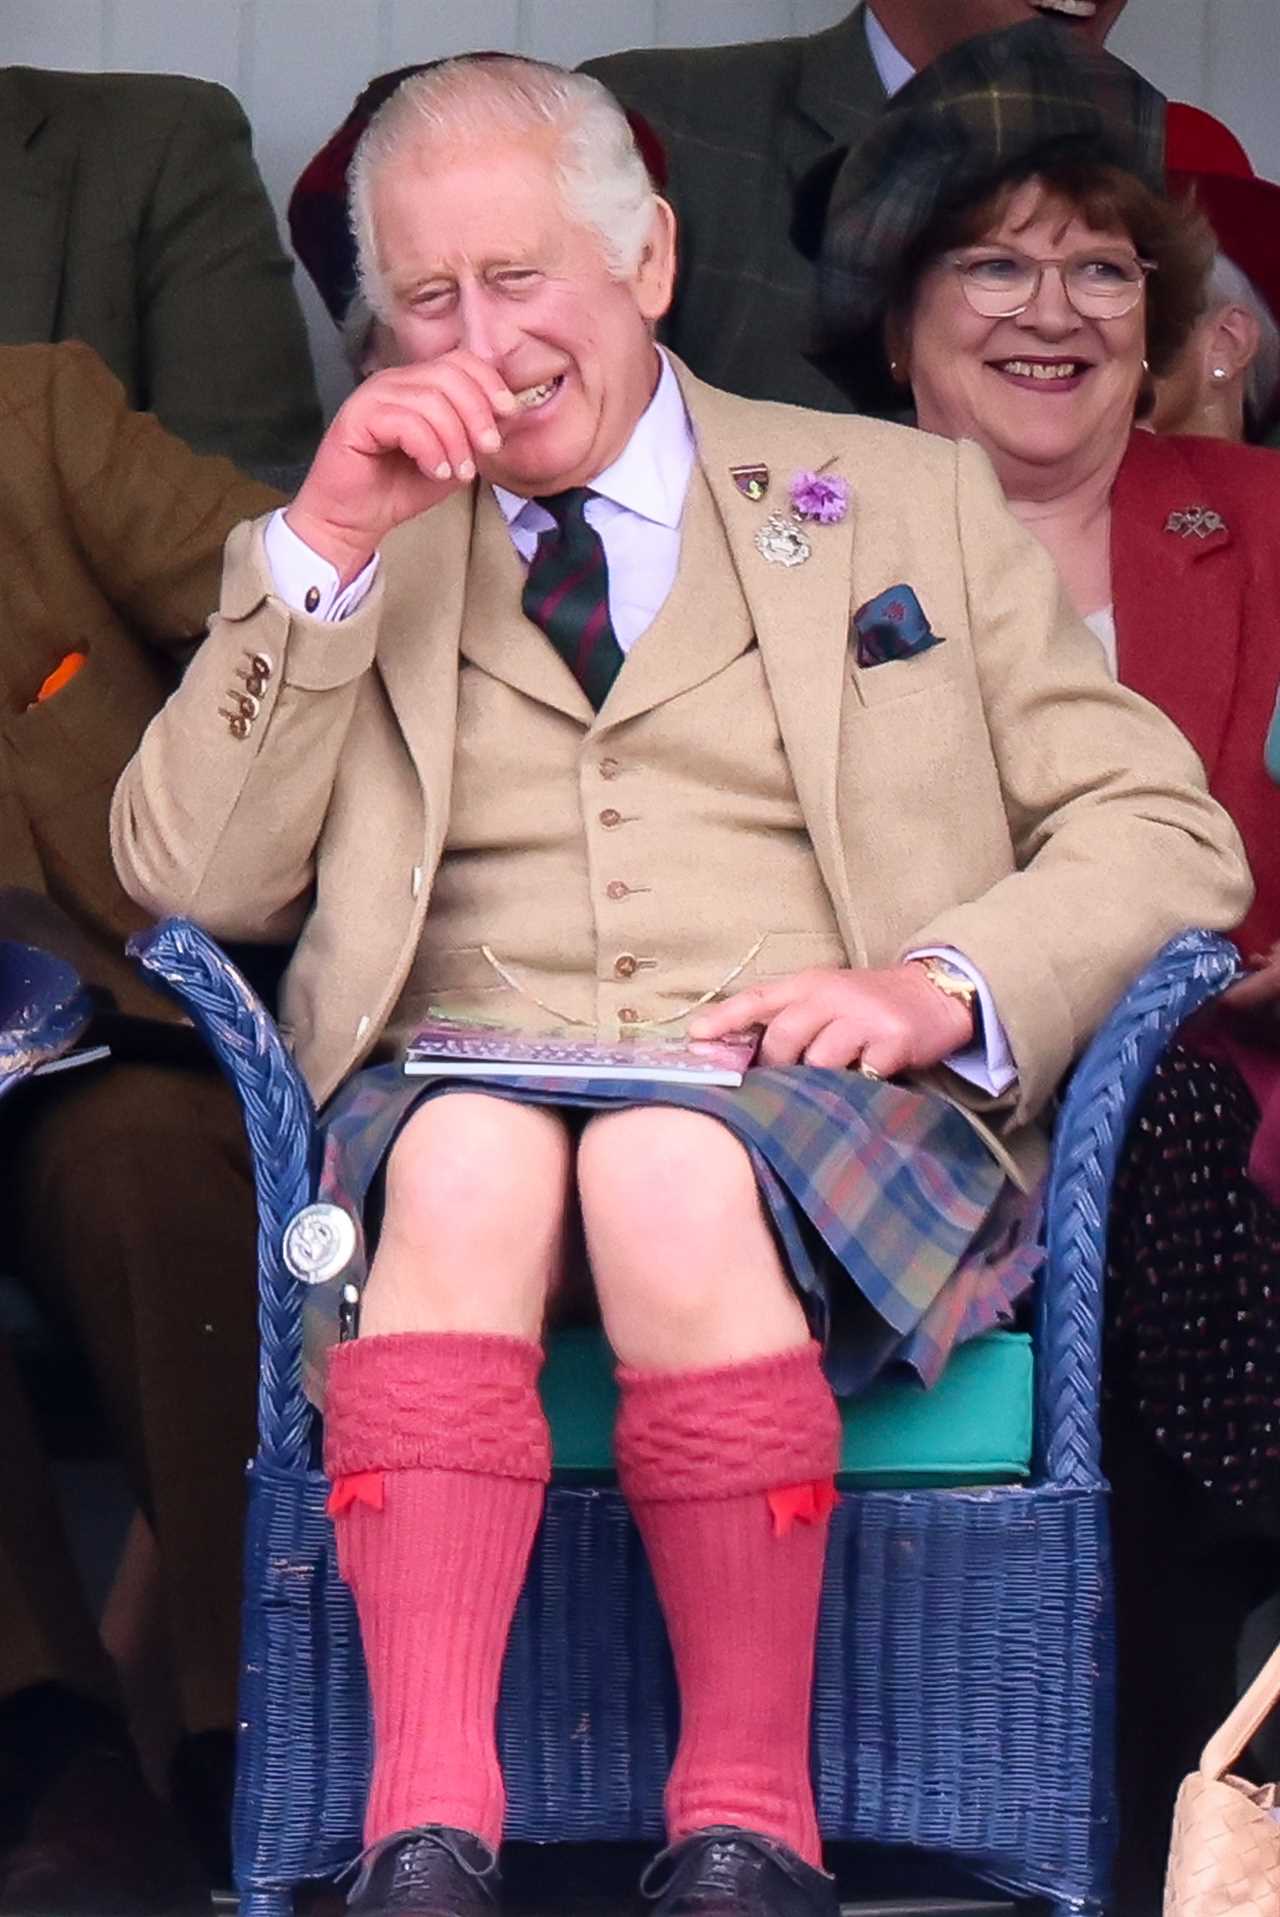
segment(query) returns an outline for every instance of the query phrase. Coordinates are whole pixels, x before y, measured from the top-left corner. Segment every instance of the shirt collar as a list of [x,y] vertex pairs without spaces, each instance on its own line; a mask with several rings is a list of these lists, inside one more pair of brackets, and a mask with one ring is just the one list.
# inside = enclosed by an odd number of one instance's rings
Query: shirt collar
[[[683,397],[667,355],[660,348],[661,372],[655,393],[619,457],[590,483],[592,490],[630,512],[673,530],[680,524],[695,460],[695,441]],[[529,510],[544,518],[534,501],[496,485],[492,488],[507,524],[514,525]]]
[[916,71],[900,52],[870,5],[864,11],[866,36],[874,64],[888,95],[892,97],[915,76]]

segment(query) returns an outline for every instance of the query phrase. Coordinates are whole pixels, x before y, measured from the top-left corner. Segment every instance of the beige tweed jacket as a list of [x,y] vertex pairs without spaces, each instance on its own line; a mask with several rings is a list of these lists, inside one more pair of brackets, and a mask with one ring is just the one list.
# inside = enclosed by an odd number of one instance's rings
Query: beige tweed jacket
[[[703,385],[677,365],[704,470],[749,608],[796,791],[846,950],[860,962],[885,965],[914,944],[948,944],[967,954],[988,978],[1014,1051],[1019,1086],[990,1116],[1024,1170],[1040,1155],[1027,1129],[1082,1043],[1133,977],[1172,933],[1193,923],[1226,928],[1242,916],[1251,888],[1235,828],[1206,793],[1199,761],[1167,719],[1109,679],[1095,640],[1067,609],[1052,562],[1011,517],[979,451],[893,426],[735,398]],[[274,593],[258,527],[239,528],[229,544],[220,619],[117,786],[112,815],[113,850],[124,886],[154,912],[185,911],[223,937],[298,940],[281,1003],[301,1067],[321,1100],[367,1055],[396,1002],[416,951],[449,821],[461,622],[476,498],[463,492],[389,537],[377,585],[350,621],[334,627],[290,611]],[[754,537],[796,469],[826,467],[848,479],[853,507],[841,524],[811,528],[812,558],[793,569],[766,562]],[[941,642],[911,657],[860,665],[850,614],[884,589],[910,584]],[[586,738],[606,751],[637,711],[682,689],[682,661],[637,649]],[[479,663],[538,698],[581,712],[581,695],[566,669],[544,652],[495,650]],[[764,506],[743,496],[731,474],[741,464],[768,466],[773,490]],[[255,676],[250,717],[235,720],[247,676]]]

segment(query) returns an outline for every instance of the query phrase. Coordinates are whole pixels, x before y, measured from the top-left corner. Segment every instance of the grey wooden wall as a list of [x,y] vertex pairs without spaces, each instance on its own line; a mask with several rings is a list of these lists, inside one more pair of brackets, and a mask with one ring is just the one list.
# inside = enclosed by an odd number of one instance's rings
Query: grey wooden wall
[[[304,162],[342,117],[367,77],[397,65],[475,47],[507,48],[570,64],[627,45],[713,43],[814,31],[842,16],[853,0],[0,0],[0,62],[61,68],[181,71],[220,81],[237,93],[253,121],[260,164],[278,208]],[[1257,169],[1280,180],[1280,0],[1131,0],[1110,44],[1172,96],[1204,105],[1229,122],[1248,146]],[[345,381],[323,308],[300,276],[325,396],[332,403]]]

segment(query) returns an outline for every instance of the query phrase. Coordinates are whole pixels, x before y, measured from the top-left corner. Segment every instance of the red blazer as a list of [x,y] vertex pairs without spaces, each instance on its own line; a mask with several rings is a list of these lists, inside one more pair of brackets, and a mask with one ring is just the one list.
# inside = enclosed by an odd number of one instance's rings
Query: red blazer
[[[1280,690],[1280,454],[1208,438],[1160,437],[1136,431],[1114,485],[1111,556],[1119,679],[1165,711],[1188,736],[1204,763],[1211,791],[1233,818],[1245,842],[1257,886],[1255,902],[1235,937],[1246,956],[1280,941],[1280,786],[1268,775],[1264,754]],[[1199,532],[1188,528],[1188,517],[1200,509],[1218,519]]]

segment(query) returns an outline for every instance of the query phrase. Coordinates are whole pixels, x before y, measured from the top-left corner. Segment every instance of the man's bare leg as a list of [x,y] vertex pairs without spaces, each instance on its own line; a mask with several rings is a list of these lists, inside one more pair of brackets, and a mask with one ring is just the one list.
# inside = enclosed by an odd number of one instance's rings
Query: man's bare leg
[[725,1825],[761,1833],[816,1867],[822,1858],[810,1779],[809,1742],[814,1645],[839,1434],[838,1415],[800,1305],[790,1285],[766,1220],[747,1152],[714,1119],[668,1108],[644,1108],[593,1119],[580,1144],[578,1178],[588,1248],[607,1331],[620,1358],[619,1477],[641,1527],[671,1635],[681,1693],[681,1740],[665,1801],[672,1842]]
[[480,1094],[452,1093],[427,1101],[407,1123],[388,1160],[383,1230],[366,1293],[361,1337],[331,1354],[324,1434],[342,1572],[355,1593],[369,1673],[375,1720],[375,1765],[364,1834],[370,1845],[425,1825],[467,1832],[496,1852],[506,1805],[495,1740],[495,1715],[502,1660],[549,1476],[550,1446],[537,1388],[546,1300],[559,1275],[572,1158],[567,1130],[555,1114]]

